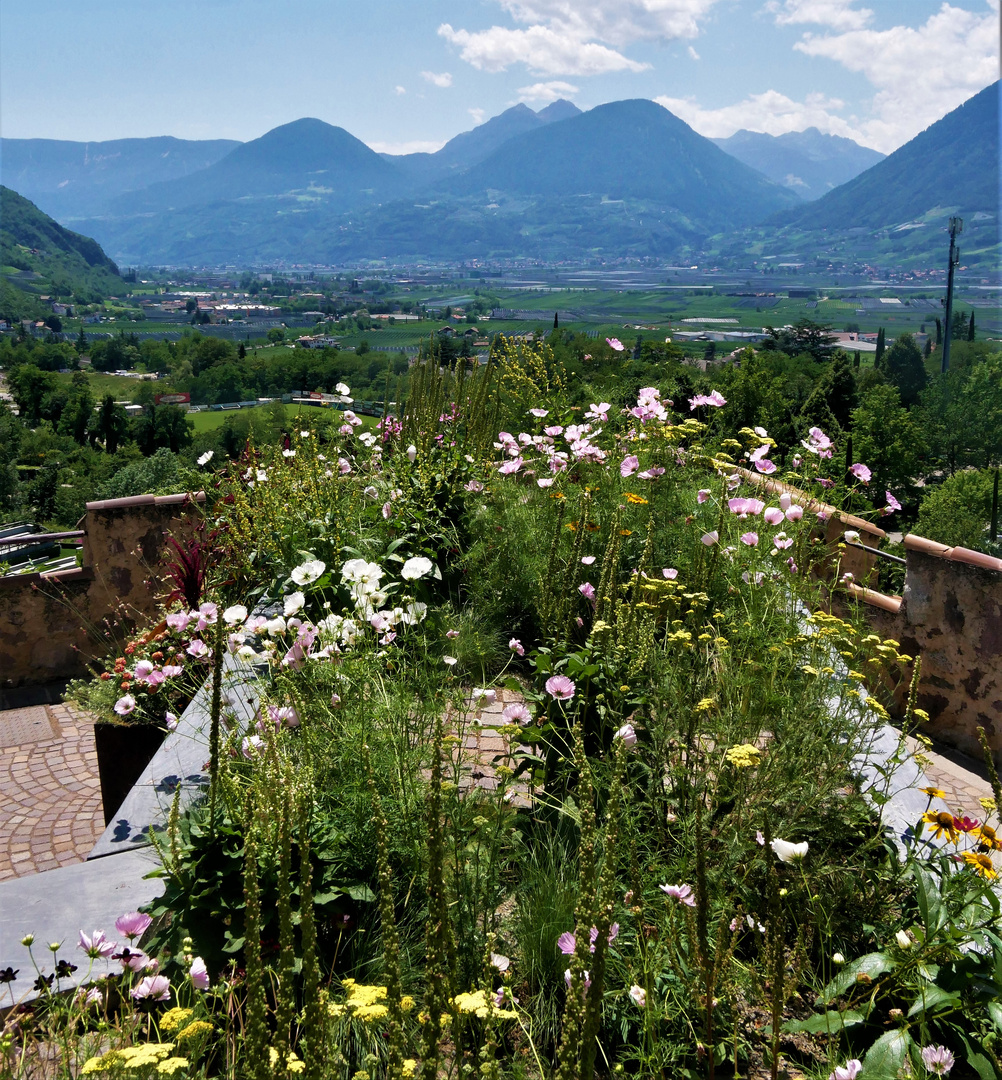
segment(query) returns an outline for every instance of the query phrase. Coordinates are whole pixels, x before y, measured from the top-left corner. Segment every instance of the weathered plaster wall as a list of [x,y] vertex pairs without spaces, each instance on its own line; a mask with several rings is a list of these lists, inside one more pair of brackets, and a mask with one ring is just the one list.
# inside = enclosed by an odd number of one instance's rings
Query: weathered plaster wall
[[[164,590],[164,575],[158,564],[168,534],[180,535],[192,529],[200,518],[188,495],[148,496],[89,503],[81,528],[85,530],[80,567],[68,571],[0,578],[0,687],[18,687],[86,673],[87,658],[105,655],[110,642],[133,627],[139,617],[151,614]],[[194,498],[204,503],[204,492]]]
[[[902,598],[890,597],[863,589],[852,590],[868,605],[867,613],[879,634],[899,640],[903,653],[921,658],[917,705],[931,717],[924,729],[928,735],[975,757],[983,756],[975,729],[983,726],[996,762],[1002,768],[1002,560],[959,547],[951,548],[910,534],[904,538],[907,564]],[[904,708],[912,671],[910,666],[896,692],[898,708]]]

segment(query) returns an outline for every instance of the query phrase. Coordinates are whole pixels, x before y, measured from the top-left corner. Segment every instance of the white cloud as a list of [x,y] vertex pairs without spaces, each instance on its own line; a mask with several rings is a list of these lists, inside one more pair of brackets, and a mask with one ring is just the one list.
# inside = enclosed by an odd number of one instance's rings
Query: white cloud
[[421,74],[426,81],[439,88],[449,88],[452,84],[452,73],[446,72],[439,74],[429,71],[422,71]]
[[809,23],[821,24],[842,31],[863,29],[869,22],[873,14],[872,10],[864,8],[858,10],[854,6],[856,0],[785,0],[781,3],[777,0],[770,0],[766,5],[766,10],[774,14],[777,25],[787,25]]
[[793,47],[809,56],[833,60],[851,71],[861,74],[876,88],[870,118],[859,123],[864,143],[888,153],[999,78],[999,0],[987,0],[988,11],[980,14],[945,3],[919,27],[898,25],[886,30],[860,29],[817,37],[809,32]]
[[381,154],[400,155],[423,152],[432,154],[445,145],[445,140],[412,140],[402,142],[368,141],[367,145],[374,151]]
[[518,90],[520,102],[540,102],[544,104],[548,104],[562,98],[568,98],[579,93],[579,87],[563,81],[538,82],[530,86],[523,87]]
[[687,48],[687,50],[689,55],[692,60],[696,61],[700,60],[700,55],[691,44]]
[[691,98],[656,97],[657,102],[682,119],[701,134],[709,138],[728,137],[738,130],[743,129],[777,135],[813,126],[824,132],[858,139],[859,133],[833,111],[842,108],[844,103],[838,99],[829,99],[820,94],[809,94],[804,102],[798,102],[774,90],[770,90],[763,93],[751,95],[741,102],[716,109],[703,109]]
[[521,62],[533,73],[545,76],[563,75],[588,76],[620,71],[640,72],[651,66],[626,57],[620,49],[637,40],[693,39],[699,35],[701,21],[719,0],[497,0],[522,28],[495,26],[477,33],[443,24],[437,33],[461,50],[461,58],[480,70],[498,72]]
[[483,121],[485,116],[485,112],[484,108],[474,107],[466,109],[473,119],[475,124],[480,125]]
[[473,33],[444,24],[438,30],[438,34],[461,49],[461,57],[475,68],[493,73],[505,70],[512,64],[523,63],[536,75],[594,75],[625,70],[638,72],[651,66],[631,60],[614,50],[593,42],[584,42],[542,25],[531,26],[527,29],[511,29],[495,26],[487,30]]
[[406,94],[406,88],[400,85],[395,86],[395,92],[398,96]]

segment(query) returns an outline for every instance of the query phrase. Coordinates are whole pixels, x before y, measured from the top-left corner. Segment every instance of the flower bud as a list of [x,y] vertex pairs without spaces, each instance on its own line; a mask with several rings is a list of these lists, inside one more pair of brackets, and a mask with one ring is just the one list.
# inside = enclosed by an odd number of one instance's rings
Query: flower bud
[[841,952],[837,952],[832,955],[832,962],[837,965],[843,965],[846,961],[844,956]]

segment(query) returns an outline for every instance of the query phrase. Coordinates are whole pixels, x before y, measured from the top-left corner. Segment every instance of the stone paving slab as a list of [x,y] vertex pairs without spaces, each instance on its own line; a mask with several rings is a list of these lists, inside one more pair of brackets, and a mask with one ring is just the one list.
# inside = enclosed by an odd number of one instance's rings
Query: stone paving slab
[[[163,881],[144,877],[160,864],[153,851],[128,852],[98,861],[84,862],[0,883],[0,968],[12,967],[19,973],[14,982],[0,987],[0,1009],[35,996],[34,985],[37,974],[21,941],[27,934],[34,934],[32,953],[43,974],[53,973],[53,955],[47,947],[50,942],[61,943],[56,959],[65,959],[79,968],[59,985],[64,990],[80,984],[88,973],[89,961],[78,948],[78,933],[103,929],[111,940],[117,940],[114,923],[118,917],[154,900],[163,892]],[[90,969],[91,979],[122,970],[119,961],[97,960]]]
[[[27,741],[0,749],[0,881],[36,874],[84,860],[104,828],[103,815],[92,721],[66,704],[10,711],[20,714],[31,712],[26,726],[24,715],[18,715],[18,728]],[[46,738],[40,718],[34,713],[43,709],[48,730]],[[0,712],[0,726],[4,723],[5,713]]]

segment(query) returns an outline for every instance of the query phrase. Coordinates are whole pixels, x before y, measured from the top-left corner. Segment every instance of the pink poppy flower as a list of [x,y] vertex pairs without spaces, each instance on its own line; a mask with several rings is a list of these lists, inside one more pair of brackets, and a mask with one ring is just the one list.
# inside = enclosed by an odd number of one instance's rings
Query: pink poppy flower
[[161,975],[145,976],[138,985],[131,992],[131,996],[136,1000],[168,1001],[170,997],[170,984],[168,978]]
[[776,465],[769,459],[761,459],[755,461],[755,468],[760,474],[767,475],[771,475],[777,471]]
[[638,739],[636,732],[632,725],[628,723],[618,729],[614,736],[614,740],[620,739],[629,750],[636,746]]
[[108,940],[102,930],[96,930],[90,935],[85,934],[81,929],[79,935],[79,946],[90,959],[109,958],[114,953],[117,947],[116,943]]
[[896,498],[892,495],[890,491],[885,491],[885,496],[887,504],[884,510],[885,515],[901,510],[901,505]]
[[678,574],[678,570],[674,568],[664,568],[662,572],[664,577],[669,580],[673,580],[677,578]]
[[593,585],[587,581],[578,586],[578,590],[587,600],[593,600],[595,596],[595,590]]
[[199,990],[205,990],[209,988],[210,981],[205,962],[201,957],[195,957],[192,962],[189,972],[194,987]]
[[614,350],[618,352],[623,352],[624,347],[620,340],[616,338],[607,338],[606,343]]
[[696,906],[696,900],[691,886],[686,884],[674,885],[663,884],[658,886],[669,898],[675,900],[677,903],[692,907]]
[[785,514],[786,520],[792,522],[802,519],[803,515],[803,508],[798,505],[792,505],[786,510]]
[[508,475],[516,473],[524,463],[523,458],[520,456],[506,462],[499,467],[498,472],[503,475]]
[[118,918],[115,923],[116,931],[131,941],[140,937],[152,923],[152,918],[148,915],[137,912],[129,912]]
[[532,720],[532,715],[526,706],[521,703],[514,703],[505,707],[502,711],[502,717],[509,723],[529,724]]
[[545,685],[546,692],[551,695],[554,699],[564,701],[569,700],[574,696],[576,688],[574,682],[566,676],[560,675],[550,676]]
[[851,466],[850,471],[856,477],[864,483],[869,483],[872,474],[870,469],[865,464],[857,463]]
[[702,543],[707,546],[711,546],[717,543],[719,539],[719,535],[717,531],[713,531],[704,534],[701,538]]
[[742,535],[740,539],[742,543],[748,546],[757,546],[759,540],[758,533],[750,531]]
[[509,642],[509,649],[520,657],[524,657],[525,653],[524,647],[518,639],[512,638]]
[[114,711],[119,715],[126,716],[136,709],[136,699],[130,694],[126,694],[115,702]]
[[639,462],[637,456],[633,455],[628,455],[622,462],[620,466],[620,473],[623,478],[630,477],[639,467]]
[[767,523],[774,526],[778,524],[784,520],[784,514],[782,510],[777,507],[770,507],[765,510],[763,517]]
[[712,493],[710,489],[700,489],[697,494],[697,502],[701,504],[705,503],[710,497]]

